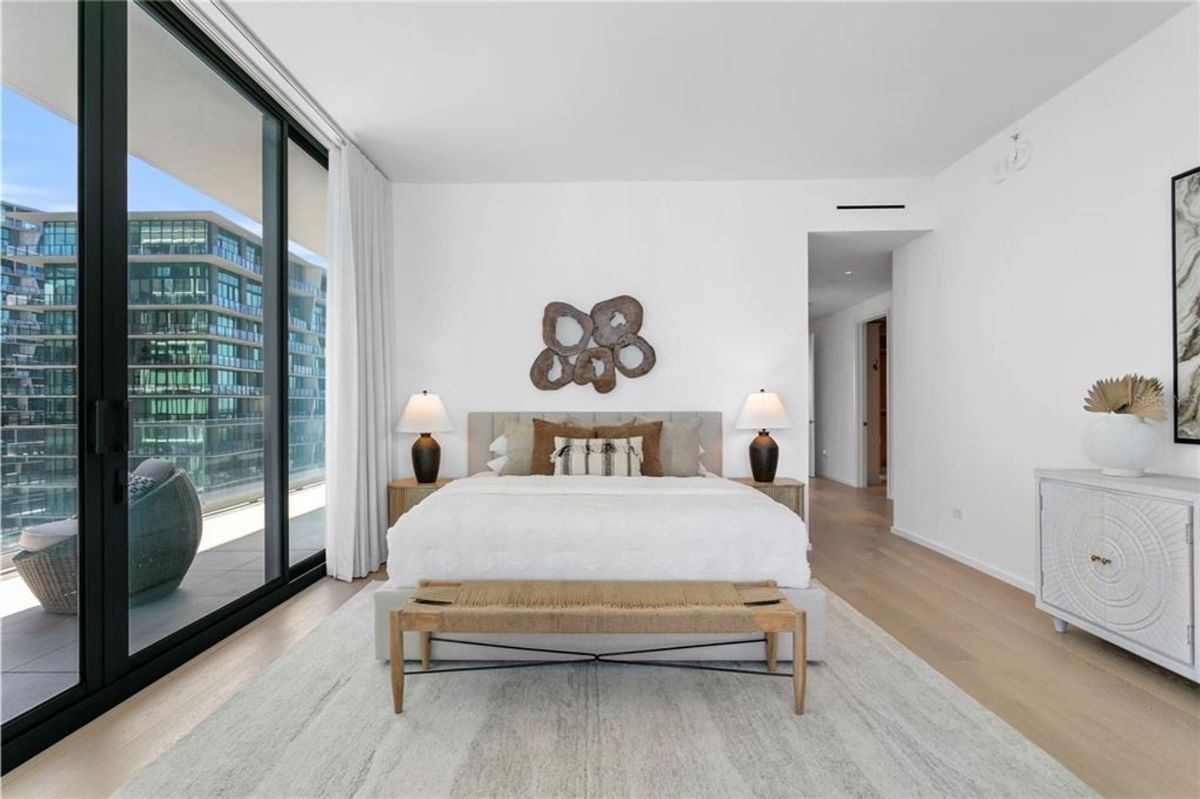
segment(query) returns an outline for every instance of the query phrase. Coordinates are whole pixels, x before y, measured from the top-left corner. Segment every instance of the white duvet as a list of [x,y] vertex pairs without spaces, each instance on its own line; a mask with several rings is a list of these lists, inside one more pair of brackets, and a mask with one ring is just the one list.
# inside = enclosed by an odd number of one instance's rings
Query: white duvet
[[721,478],[481,476],[451,482],[402,516],[387,534],[389,586],[412,587],[422,579],[612,579],[617,580],[692,579],[748,581],[774,580],[782,587],[807,588],[810,577],[805,523],[791,511],[752,488]]

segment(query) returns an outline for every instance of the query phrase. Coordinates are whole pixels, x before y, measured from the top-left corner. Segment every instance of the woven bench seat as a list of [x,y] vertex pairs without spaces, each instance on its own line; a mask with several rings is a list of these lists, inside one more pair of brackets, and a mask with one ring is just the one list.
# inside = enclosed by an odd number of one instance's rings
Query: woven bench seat
[[777,635],[781,632],[793,633],[793,677],[796,711],[803,714],[806,670],[806,612],[796,609],[772,583],[740,583],[713,581],[510,581],[424,582],[403,607],[390,612],[391,672],[395,713],[403,711],[404,669],[403,632],[420,631],[423,668],[429,670],[431,636],[440,632],[469,633],[764,633],[767,668],[775,671]]

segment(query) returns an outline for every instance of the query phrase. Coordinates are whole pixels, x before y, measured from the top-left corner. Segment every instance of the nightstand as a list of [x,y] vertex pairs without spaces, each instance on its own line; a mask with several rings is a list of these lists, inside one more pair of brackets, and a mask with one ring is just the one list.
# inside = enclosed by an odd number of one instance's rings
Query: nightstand
[[451,482],[454,478],[439,478],[435,483],[418,483],[413,477],[389,482],[388,487],[388,506],[389,526],[394,525],[397,519],[406,512],[410,510],[438,489]]
[[774,482],[768,483],[757,482],[750,478],[734,478],[734,481],[752,487],[787,507],[804,519],[804,483],[790,478],[777,478]]

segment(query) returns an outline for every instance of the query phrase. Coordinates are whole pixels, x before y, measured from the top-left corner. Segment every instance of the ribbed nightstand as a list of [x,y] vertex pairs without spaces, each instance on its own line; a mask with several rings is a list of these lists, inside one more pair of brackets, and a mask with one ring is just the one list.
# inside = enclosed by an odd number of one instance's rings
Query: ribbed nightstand
[[413,477],[389,482],[388,487],[388,503],[389,527],[394,524],[399,517],[414,507],[438,489],[451,482],[454,478],[440,478],[434,483],[418,483]]
[[754,488],[789,508],[803,519],[804,517],[804,483],[790,478],[777,478],[774,482],[768,483],[757,482],[750,478],[734,478],[734,481]]

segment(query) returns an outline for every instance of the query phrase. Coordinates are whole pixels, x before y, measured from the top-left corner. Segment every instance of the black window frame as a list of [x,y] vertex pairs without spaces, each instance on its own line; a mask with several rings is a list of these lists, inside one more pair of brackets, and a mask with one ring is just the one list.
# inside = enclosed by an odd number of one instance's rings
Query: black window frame
[[[265,495],[268,518],[268,573],[279,575],[255,590],[137,652],[129,652],[127,511],[112,489],[130,467],[123,423],[113,424],[112,412],[128,413],[130,403],[154,398],[129,391],[128,341],[133,341],[128,304],[128,271],[133,232],[127,209],[128,3],[78,0],[78,122],[77,319],[79,364],[76,401],[80,534],[79,602],[80,670],[78,684],[6,722],[0,732],[5,773],[312,584],[326,573],[324,551],[288,566],[288,328],[287,143],[293,142],[328,170],[328,152],[319,140],[196,26],[178,6],[166,0],[135,0],[140,7],[263,113],[263,243],[263,314],[260,341],[264,362],[263,387],[272,400],[264,420]],[[118,431],[114,440],[100,440],[101,430]],[[247,258],[253,259],[252,243],[247,242]]]

